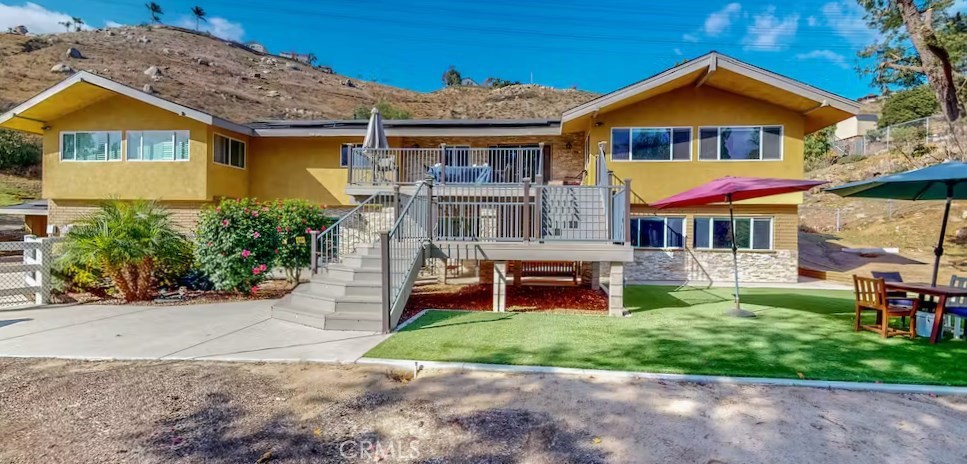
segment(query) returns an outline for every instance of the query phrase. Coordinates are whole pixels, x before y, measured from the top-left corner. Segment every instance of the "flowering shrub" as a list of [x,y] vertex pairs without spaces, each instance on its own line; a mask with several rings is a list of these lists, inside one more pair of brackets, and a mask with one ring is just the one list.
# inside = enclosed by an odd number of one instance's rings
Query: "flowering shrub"
[[213,282],[216,289],[254,292],[258,284],[267,279],[267,272],[275,262],[280,243],[280,235],[277,231],[276,217],[269,204],[262,204],[252,199],[228,199],[220,202],[219,206],[203,211],[200,216],[197,231],[196,256],[199,267]]
[[275,202],[272,208],[277,217],[277,225],[276,232],[280,234],[281,238],[276,264],[285,269],[287,279],[291,282],[298,282],[301,269],[309,266],[311,250],[310,235],[312,231],[322,232],[329,226],[334,223],[335,219],[326,215],[324,208],[305,200],[289,199]]

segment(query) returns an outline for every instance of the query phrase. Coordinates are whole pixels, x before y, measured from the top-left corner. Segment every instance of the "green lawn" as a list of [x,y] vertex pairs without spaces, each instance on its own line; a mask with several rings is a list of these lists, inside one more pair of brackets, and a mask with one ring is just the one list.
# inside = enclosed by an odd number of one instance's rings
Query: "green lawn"
[[634,312],[630,318],[538,313],[474,313],[433,310],[367,353],[368,357],[605,369],[655,372],[838,380],[967,385],[967,343],[958,340],[929,345],[926,340],[895,337],[885,340],[871,332],[853,332],[853,292],[762,289],[743,289],[743,307],[756,311],[758,318],[743,319],[724,316],[722,312],[731,305],[729,289],[688,289],[677,291],[672,287],[626,286],[625,304]]

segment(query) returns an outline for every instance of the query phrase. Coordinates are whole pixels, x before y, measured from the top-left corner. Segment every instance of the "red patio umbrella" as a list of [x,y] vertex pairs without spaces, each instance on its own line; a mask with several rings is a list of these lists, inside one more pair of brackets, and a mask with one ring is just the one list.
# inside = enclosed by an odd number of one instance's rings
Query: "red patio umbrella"
[[735,291],[734,295],[735,303],[735,308],[726,313],[730,315],[744,317],[755,317],[754,313],[742,309],[740,305],[737,254],[737,247],[735,237],[735,222],[733,208],[733,201],[739,201],[780,194],[804,191],[816,186],[825,184],[825,181],[727,176],[712,181],[697,187],[649,204],[651,206],[659,209],[696,206],[727,202],[729,206],[730,228],[729,232],[733,257]]

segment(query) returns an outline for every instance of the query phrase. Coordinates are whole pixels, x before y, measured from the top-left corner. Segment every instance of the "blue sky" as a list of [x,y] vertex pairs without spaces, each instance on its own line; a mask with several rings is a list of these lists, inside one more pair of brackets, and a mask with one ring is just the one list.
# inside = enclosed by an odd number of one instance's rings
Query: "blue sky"
[[[289,0],[155,0],[165,9],[164,23],[194,26],[188,10],[197,3],[210,14],[208,27],[214,34],[237,40],[261,42],[273,52],[294,50],[313,53],[341,74],[423,91],[440,89],[442,72],[453,64],[465,75],[481,81],[490,76],[605,93],[656,73],[682,59],[694,57],[713,49],[853,99],[872,92],[868,79],[855,73],[856,52],[877,37],[862,21],[863,12],[853,0],[751,1],[687,1],[665,2],[621,1],[523,0],[452,1],[438,0],[331,0],[312,2]],[[40,0],[30,3],[12,0],[0,0],[0,29],[23,23],[33,32],[55,32],[63,29],[56,24],[64,15],[79,16],[92,26],[142,23],[149,19],[142,0]]]

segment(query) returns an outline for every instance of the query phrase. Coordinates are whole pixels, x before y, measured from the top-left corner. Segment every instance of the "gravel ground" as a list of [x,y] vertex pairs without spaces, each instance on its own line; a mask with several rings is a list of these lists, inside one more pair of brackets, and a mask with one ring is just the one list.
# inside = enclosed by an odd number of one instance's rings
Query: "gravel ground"
[[0,359],[0,463],[118,462],[242,462],[522,462],[531,463],[596,462],[878,462],[967,462],[967,398],[744,386],[710,386],[641,381],[607,382],[592,378],[431,371],[410,382],[407,374],[376,367],[301,364],[261,364],[178,362],[96,362]]

